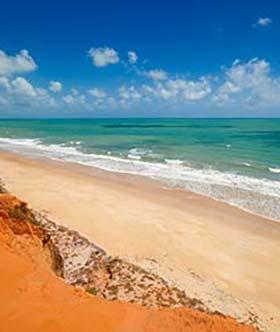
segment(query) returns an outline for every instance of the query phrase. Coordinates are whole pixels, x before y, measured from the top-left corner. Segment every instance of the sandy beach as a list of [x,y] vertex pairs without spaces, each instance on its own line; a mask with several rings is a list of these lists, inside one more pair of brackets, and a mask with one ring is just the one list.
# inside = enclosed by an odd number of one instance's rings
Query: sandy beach
[[[2,151],[0,157],[1,178],[9,191],[27,201],[35,209],[46,212],[54,220],[81,233],[113,255],[124,257],[148,268],[155,269],[167,279],[187,290],[191,288],[187,278],[190,272],[209,281],[227,293],[239,299],[253,303],[276,319],[280,311],[280,285],[279,281],[280,271],[280,223],[274,222],[220,202],[190,192],[164,188],[160,183],[139,177],[106,172],[73,164],[31,159]],[[201,287],[202,292],[207,288],[204,283]]]
[[[10,194],[0,187],[0,292],[0,308],[1,332],[17,331],[20,325],[20,331],[61,332],[91,331],[106,332],[172,332],[177,331],[192,332],[196,331],[211,332],[259,332],[252,324],[243,324],[230,317],[215,313],[211,313],[201,307],[202,303],[193,299],[186,298],[182,292],[168,287],[164,280],[124,261],[111,257],[106,257],[106,253],[95,246],[76,232],[51,222],[40,215],[40,219],[29,209],[27,204]],[[69,284],[68,280],[70,270],[75,273],[71,276],[78,278],[76,282]],[[83,258],[85,265],[81,265],[77,274],[77,257]],[[180,308],[172,306],[179,301],[187,300]],[[72,256],[65,257],[66,248],[71,249]],[[103,280],[105,288],[97,288]],[[69,258],[75,267],[68,265]],[[81,279],[85,282],[82,288]]]

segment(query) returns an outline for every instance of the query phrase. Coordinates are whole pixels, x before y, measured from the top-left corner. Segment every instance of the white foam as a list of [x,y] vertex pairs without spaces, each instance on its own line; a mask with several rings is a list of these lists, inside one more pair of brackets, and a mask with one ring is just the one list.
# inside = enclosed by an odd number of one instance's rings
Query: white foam
[[184,162],[182,160],[176,159],[165,159],[164,161],[168,164],[176,166],[182,165]]
[[81,145],[81,141],[70,141],[69,143],[73,145]]
[[276,173],[280,173],[280,168],[268,168],[270,172]]
[[[202,194],[236,205],[253,212],[267,216],[274,219],[280,219],[280,181],[275,181],[267,179],[260,179],[242,175],[210,169],[198,169],[187,166],[180,160],[172,160],[166,159],[164,163],[149,162],[140,160],[141,156],[152,152],[145,150],[134,149],[129,152],[130,159],[125,159],[113,156],[109,154],[105,155],[89,154],[84,153],[76,147],[63,146],[56,144],[45,145],[38,139],[20,139],[0,138],[0,147],[8,150],[33,156],[44,156],[53,159],[79,163],[80,164],[100,168],[104,170],[146,176],[165,181],[171,186],[183,188]],[[272,168],[275,173],[280,171],[279,169]]]
[[140,148],[131,148],[129,151],[129,153],[130,155],[139,156],[151,155],[152,154],[152,150],[148,149]]
[[141,160],[141,156],[130,154],[128,154],[128,158],[136,160]]

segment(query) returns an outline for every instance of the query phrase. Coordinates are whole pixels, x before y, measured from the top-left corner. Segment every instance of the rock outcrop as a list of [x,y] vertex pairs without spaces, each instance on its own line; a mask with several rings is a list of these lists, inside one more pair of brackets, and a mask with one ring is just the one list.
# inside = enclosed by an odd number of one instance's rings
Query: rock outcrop
[[[27,206],[27,204],[8,194],[0,194],[0,323],[0,332],[9,332],[18,331],[25,332],[35,331],[50,332],[63,331],[72,332],[76,331],[123,332],[183,331],[188,332],[200,331],[225,332],[256,332],[255,328],[237,323],[234,319],[217,314],[210,314],[192,309],[197,307],[201,310],[205,310],[202,303],[195,303],[179,290],[171,287],[164,280],[120,259],[108,257],[102,249],[81,238],[78,234],[51,223],[46,227]],[[136,304],[122,303],[118,301],[107,301],[113,299],[139,303],[158,308],[148,308]],[[54,235],[56,231],[65,233],[58,244]],[[170,308],[170,306],[177,306],[177,302],[185,306],[181,308]],[[65,284],[65,280],[72,284],[80,287]],[[72,246],[78,250],[69,251]],[[84,291],[81,286],[89,291]],[[66,279],[59,278],[58,275]],[[95,294],[100,296],[91,296]]]

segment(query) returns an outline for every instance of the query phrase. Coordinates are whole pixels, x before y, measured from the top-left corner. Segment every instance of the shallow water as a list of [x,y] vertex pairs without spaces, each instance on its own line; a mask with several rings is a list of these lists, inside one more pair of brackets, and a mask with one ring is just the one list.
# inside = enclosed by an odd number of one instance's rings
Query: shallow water
[[165,181],[168,185],[192,190],[229,203],[258,214],[280,221],[280,119],[89,119],[82,120],[0,120],[0,148],[35,156],[43,156],[58,160],[71,161],[112,171],[143,175]]

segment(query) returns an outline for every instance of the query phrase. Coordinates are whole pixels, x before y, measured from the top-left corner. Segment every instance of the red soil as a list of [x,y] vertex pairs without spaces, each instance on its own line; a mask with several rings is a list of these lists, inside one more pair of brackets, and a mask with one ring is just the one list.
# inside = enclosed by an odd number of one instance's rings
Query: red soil
[[66,284],[51,271],[48,255],[42,245],[44,238],[42,230],[28,221],[32,218],[25,204],[10,195],[0,194],[0,332],[7,332],[19,331],[24,332],[43,331],[50,332],[84,332],[88,331],[107,332],[164,332],[171,331],[200,332],[204,331],[223,332],[257,332],[254,328],[238,324],[233,319],[216,315],[209,315],[186,308],[180,309],[164,309],[160,310],[144,308],[136,305],[116,302],[110,302],[97,298]]

